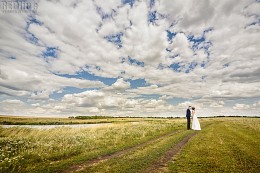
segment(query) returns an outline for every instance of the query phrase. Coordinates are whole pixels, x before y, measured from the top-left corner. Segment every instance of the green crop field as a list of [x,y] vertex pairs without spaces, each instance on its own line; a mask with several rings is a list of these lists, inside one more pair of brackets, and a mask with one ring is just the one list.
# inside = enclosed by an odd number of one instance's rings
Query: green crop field
[[58,127],[51,129],[37,129],[21,127],[16,127],[8,128],[0,127],[0,172],[7,173],[18,173],[29,172],[33,173],[66,172],[158,172],[256,172],[260,172],[259,162],[260,164],[260,118],[200,118],[202,129],[201,131],[186,130],[186,120],[181,118],[176,119],[130,118],[124,118],[82,119],[59,119],[8,117],[0,117],[0,124],[63,124],[94,123],[111,122],[103,126],[87,128]]

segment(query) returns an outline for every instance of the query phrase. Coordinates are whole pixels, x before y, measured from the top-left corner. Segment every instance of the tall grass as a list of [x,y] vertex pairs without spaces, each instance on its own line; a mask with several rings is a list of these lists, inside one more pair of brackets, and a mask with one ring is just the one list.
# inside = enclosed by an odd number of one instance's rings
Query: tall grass
[[119,150],[146,141],[159,135],[167,133],[174,130],[180,129],[185,127],[185,123],[184,120],[159,120],[161,121],[139,122],[138,124],[126,123],[113,124],[100,127],[86,128],[70,128],[64,127],[46,130],[31,129],[25,128],[0,128],[0,149],[1,153],[0,158],[0,172],[13,172],[17,173],[22,172],[53,172],[59,170],[65,169],[71,165],[85,161],[92,158]]

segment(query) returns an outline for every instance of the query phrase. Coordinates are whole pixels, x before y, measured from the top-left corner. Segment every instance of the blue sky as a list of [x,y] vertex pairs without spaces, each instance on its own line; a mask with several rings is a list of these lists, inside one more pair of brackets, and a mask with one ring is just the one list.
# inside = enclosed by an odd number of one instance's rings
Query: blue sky
[[1,13],[0,54],[0,114],[48,116],[95,115],[105,115],[114,116],[123,115],[154,116],[184,116],[185,108],[189,105],[196,106],[199,116],[226,115],[243,115],[254,116],[258,115],[260,103],[260,78],[259,44],[260,5],[259,1],[250,0],[244,1],[212,1],[203,0],[199,2],[175,0],[171,1],[163,0],[158,1],[154,0],[139,1],[131,0],[115,0],[107,2],[96,0],[83,2],[75,1],[40,1],[29,1],[38,4],[38,8],[34,12],[28,13]]

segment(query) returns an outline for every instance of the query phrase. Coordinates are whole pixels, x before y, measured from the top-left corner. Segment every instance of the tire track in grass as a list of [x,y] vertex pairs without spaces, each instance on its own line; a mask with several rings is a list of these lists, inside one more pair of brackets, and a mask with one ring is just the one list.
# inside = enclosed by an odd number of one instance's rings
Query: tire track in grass
[[107,154],[91,160],[87,161],[86,162],[81,164],[75,165],[66,170],[59,172],[62,173],[71,173],[83,170],[84,168],[89,167],[92,165],[95,165],[106,160],[114,158],[122,155],[126,153],[137,149],[138,148],[143,147],[161,139],[168,137],[183,131],[184,130],[178,130],[173,132],[159,136],[143,143],[135,145],[136,146],[131,147],[118,151],[117,151],[113,153]]
[[[190,139],[198,133],[198,131],[194,131],[196,132],[192,133],[186,137],[178,143],[172,146],[172,148],[170,149],[160,158],[154,164],[143,171],[142,172],[142,173],[146,173],[167,172],[168,168],[168,162],[172,160],[175,156],[179,154],[182,148],[187,144]],[[209,123],[205,125],[201,128],[203,129],[207,128],[209,126],[213,124],[211,123]]]
[[197,132],[194,132],[186,137],[178,143],[174,145],[171,149],[166,152],[162,157],[158,159],[156,163],[152,163],[154,164],[146,169],[147,170],[142,171],[142,173],[147,173],[160,172],[164,172],[166,171],[168,162],[171,161],[174,156],[178,154],[185,145],[191,138],[197,134]]

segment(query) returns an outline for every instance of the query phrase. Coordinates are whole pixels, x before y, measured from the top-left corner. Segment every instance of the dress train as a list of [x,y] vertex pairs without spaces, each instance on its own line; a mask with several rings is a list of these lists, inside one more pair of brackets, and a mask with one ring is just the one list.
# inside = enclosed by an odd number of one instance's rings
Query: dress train
[[200,124],[198,119],[195,113],[193,116],[192,125],[192,129],[195,130],[201,130]]

